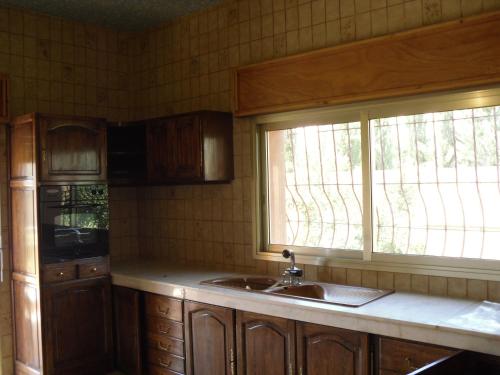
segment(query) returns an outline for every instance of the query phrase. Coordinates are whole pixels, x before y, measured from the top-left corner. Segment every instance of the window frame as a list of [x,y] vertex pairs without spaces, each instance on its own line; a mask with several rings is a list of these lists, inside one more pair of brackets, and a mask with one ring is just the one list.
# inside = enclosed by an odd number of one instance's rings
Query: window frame
[[[371,158],[370,119],[424,113],[493,106],[500,105],[500,86],[484,88],[414,96],[356,103],[332,107],[256,116],[251,119],[254,158],[256,162],[254,166],[255,188],[254,232],[255,246],[254,258],[262,260],[282,261],[281,250],[286,247],[294,250],[297,255],[297,261],[303,264],[321,265],[384,271],[424,274],[452,277],[463,277],[493,280],[500,280],[500,260],[488,260],[468,258],[457,258],[422,255],[410,255],[379,253],[373,253],[372,230],[372,212],[371,173],[374,164]],[[361,125],[361,137],[363,221],[364,250],[331,249],[275,245],[269,244],[267,190],[267,148],[265,142],[265,130],[275,130],[314,125],[321,123],[333,123],[359,121]]]

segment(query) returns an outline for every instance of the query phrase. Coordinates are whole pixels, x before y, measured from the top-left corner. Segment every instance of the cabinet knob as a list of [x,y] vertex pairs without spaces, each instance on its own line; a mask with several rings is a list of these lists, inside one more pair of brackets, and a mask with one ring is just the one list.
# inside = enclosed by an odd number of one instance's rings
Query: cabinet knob
[[170,368],[170,367],[172,363],[172,361],[170,360],[166,362],[164,362],[161,358],[159,362],[162,366],[168,367],[166,368]]
[[405,361],[407,365],[408,370],[413,371],[414,371],[418,369],[418,367],[414,366],[411,358],[406,356]]
[[64,272],[58,272],[57,275],[59,277],[63,277],[64,276]]
[[170,351],[171,348],[171,344],[169,344],[165,346],[164,346],[162,342],[158,342],[158,346],[160,350]]
[[161,307],[158,306],[158,312],[163,315],[168,315],[170,308],[166,308],[165,310],[162,310]]
[[92,274],[93,273],[97,272],[97,267],[93,267],[91,270]]

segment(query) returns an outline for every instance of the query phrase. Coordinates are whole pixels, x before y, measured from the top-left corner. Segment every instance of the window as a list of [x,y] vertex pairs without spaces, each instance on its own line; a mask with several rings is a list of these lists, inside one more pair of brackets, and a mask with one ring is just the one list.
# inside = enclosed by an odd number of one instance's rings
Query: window
[[277,116],[268,116],[259,121],[260,173],[260,242],[264,251],[277,252],[288,246],[303,255],[351,258],[380,261],[390,259],[443,259],[500,260],[500,105],[500,90],[444,95],[354,106],[345,106],[339,109]]

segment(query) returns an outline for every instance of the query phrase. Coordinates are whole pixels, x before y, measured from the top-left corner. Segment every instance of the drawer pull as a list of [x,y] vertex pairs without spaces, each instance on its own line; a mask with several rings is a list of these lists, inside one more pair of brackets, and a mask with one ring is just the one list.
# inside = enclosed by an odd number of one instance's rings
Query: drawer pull
[[169,344],[165,346],[163,344],[160,340],[158,343],[158,348],[161,350],[170,351],[171,347],[171,344]]
[[407,365],[408,370],[413,371],[417,370],[419,368],[415,366],[414,366],[411,358],[407,357],[406,356],[405,361]]
[[161,325],[159,328],[159,332],[163,334],[169,334],[171,330],[171,327],[165,328],[164,329]]
[[93,267],[90,271],[93,273],[96,273],[97,271],[97,267]]
[[158,305],[158,312],[163,315],[168,315],[170,310],[170,309],[169,307],[165,309],[167,310],[162,310]]
[[172,363],[172,362],[170,359],[168,362],[164,362],[161,358],[159,361],[160,365],[164,366],[168,368],[170,368],[170,367]]
[[64,276],[64,272],[58,272],[57,275],[57,277],[63,277]]

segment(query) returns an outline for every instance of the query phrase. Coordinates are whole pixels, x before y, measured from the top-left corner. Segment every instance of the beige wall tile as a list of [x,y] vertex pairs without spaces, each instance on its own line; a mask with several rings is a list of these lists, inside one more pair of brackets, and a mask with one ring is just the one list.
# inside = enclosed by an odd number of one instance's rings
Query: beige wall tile
[[346,284],[347,282],[347,271],[345,268],[333,267],[331,270],[331,279],[333,283],[342,284]]
[[500,302],[500,282],[496,281],[488,281],[488,300],[496,302]]
[[448,278],[448,295],[451,297],[463,298],[467,296],[467,280],[462,278]]
[[488,282],[484,280],[467,280],[467,298],[475,300],[486,300],[488,297]]
[[407,292],[411,291],[411,274],[395,273],[394,276],[394,282],[395,290],[404,292],[403,291]]
[[430,276],[429,279],[429,293],[432,295],[446,296],[448,293],[447,279],[446,277],[434,276]]
[[361,270],[351,269],[347,269],[346,274],[346,284],[348,285],[357,286],[361,286],[362,284],[362,272]]
[[377,287],[381,289],[393,289],[395,288],[394,281],[394,273],[381,271],[382,272],[378,272],[377,277]]
[[416,293],[427,294],[429,293],[429,277],[426,275],[420,275],[412,274],[411,277],[411,291]]
[[377,283],[378,285],[377,278],[377,272],[375,271],[367,270],[363,270],[362,273],[362,286],[372,288],[377,288]]

